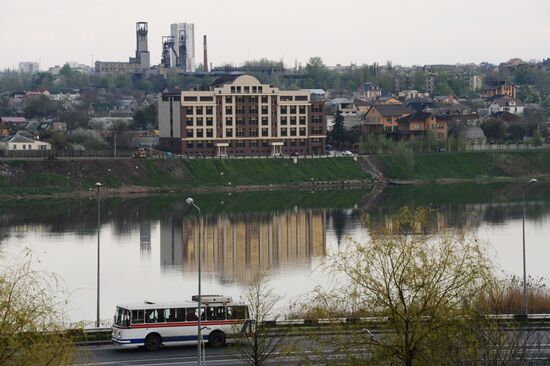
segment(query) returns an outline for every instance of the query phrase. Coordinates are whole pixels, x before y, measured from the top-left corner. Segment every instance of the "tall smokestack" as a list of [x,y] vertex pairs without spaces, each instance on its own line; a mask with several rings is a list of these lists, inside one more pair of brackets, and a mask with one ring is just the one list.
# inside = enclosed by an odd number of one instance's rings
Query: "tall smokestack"
[[209,70],[208,66],[207,47],[207,37],[205,34],[203,37],[203,47],[204,51],[203,58],[203,66],[204,72],[208,72]]

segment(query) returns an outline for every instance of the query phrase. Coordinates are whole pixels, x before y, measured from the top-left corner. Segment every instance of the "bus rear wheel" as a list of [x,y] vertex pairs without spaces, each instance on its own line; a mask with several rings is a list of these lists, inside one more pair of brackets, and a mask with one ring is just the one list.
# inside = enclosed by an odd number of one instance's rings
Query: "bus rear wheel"
[[149,334],[145,339],[145,349],[148,351],[156,351],[160,349],[162,343],[161,341],[161,337],[157,334]]
[[220,331],[213,331],[208,337],[208,343],[211,347],[218,348],[225,346],[226,342],[226,338],[224,333]]

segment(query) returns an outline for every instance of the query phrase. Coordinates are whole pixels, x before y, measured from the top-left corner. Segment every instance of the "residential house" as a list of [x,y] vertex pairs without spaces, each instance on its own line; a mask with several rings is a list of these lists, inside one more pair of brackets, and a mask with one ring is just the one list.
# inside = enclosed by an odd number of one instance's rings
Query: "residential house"
[[382,95],[382,89],[370,82],[365,82],[357,88],[357,89],[353,94],[353,98],[361,101],[366,102],[374,100]]
[[500,95],[506,95],[510,97],[515,99],[516,97],[517,88],[514,84],[506,82],[501,81],[493,85],[488,85],[483,88],[482,97],[487,98],[492,97]]
[[363,125],[363,134],[372,134],[391,133],[397,131],[398,124],[396,120],[411,113],[411,111],[402,104],[380,104],[372,105],[367,111]]
[[67,124],[64,122],[40,122],[37,127],[37,131],[43,132],[44,131],[48,131],[66,133],[67,131]]
[[5,137],[11,135],[17,131],[25,128],[28,122],[24,117],[0,117],[0,135]]
[[18,151],[47,150],[51,150],[51,144],[41,141],[32,139],[19,134],[17,134],[12,137],[6,139],[0,143],[0,148],[4,153],[4,155],[8,155],[10,151]]
[[499,112],[509,112],[518,115],[524,115],[524,104],[519,100],[514,98],[507,95],[496,95],[485,100],[486,108],[483,112],[490,115]]
[[397,136],[405,137],[416,136],[425,136],[429,130],[434,132],[439,140],[446,141],[448,134],[448,124],[446,120],[438,120],[434,114],[427,112],[418,112],[399,118],[397,121],[398,125],[397,132]]

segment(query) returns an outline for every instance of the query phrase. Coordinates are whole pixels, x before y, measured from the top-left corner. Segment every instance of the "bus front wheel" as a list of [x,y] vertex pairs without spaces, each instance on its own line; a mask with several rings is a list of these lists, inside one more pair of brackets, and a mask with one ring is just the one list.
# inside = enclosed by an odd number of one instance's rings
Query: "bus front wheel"
[[156,351],[160,349],[161,345],[161,339],[159,335],[157,334],[149,334],[145,339],[145,349],[148,351]]
[[215,348],[219,348],[224,346],[226,342],[226,338],[223,332],[219,331],[213,331],[208,337],[208,344],[213,347]]

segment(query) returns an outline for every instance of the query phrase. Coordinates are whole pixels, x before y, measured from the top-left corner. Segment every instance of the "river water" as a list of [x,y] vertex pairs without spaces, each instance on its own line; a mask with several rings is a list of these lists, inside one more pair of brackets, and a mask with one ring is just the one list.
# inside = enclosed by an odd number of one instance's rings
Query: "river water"
[[[100,288],[101,318],[111,319],[116,304],[126,302],[187,300],[196,293],[197,279],[197,241],[202,245],[203,294],[221,294],[240,298],[250,280],[261,271],[270,271],[272,288],[282,296],[285,306],[301,299],[314,288],[325,284],[327,277],[322,268],[323,258],[351,240],[368,240],[368,229],[365,221],[382,223],[402,207],[429,207],[433,210],[430,216],[432,226],[441,230],[470,227],[487,246],[488,251],[503,275],[522,275],[522,186],[510,184],[469,184],[465,185],[434,185],[391,187],[381,192],[371,192],[359,190],[304,192],[271,192],[195,195],[194,199],[202,210],[202,217],[184,202],[187,195],[167,195],[137,198],[113,198],[101,200],[100,249]],[[73,200],[51,200],[34,201],[8,201],[0,203],[0,265],[9,266],[15,261],[22,261],[25,252],[32,252],[32,269],[57,273],[68,300],[67,311],[71,321],[93,321],[96,313],[97,253],[97,199]],[[550,278],[550,185],[539,184],[525,189],[527,261],[529,276]]]

